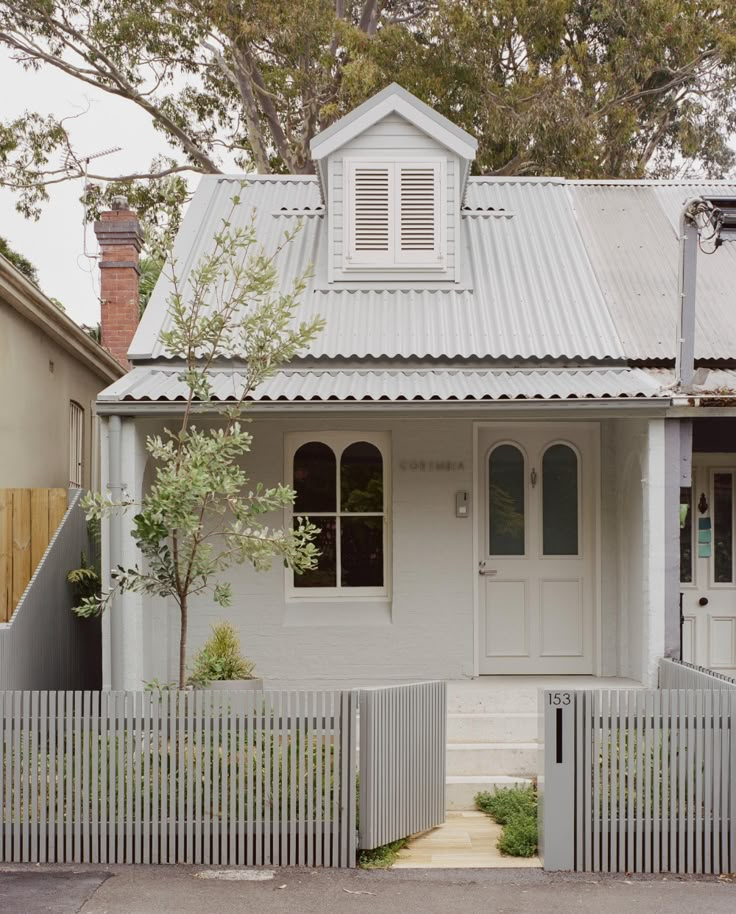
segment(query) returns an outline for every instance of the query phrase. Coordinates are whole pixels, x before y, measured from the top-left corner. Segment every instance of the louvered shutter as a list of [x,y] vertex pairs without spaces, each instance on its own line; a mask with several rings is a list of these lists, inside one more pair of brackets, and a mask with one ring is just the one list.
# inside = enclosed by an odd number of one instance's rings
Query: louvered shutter
[[393,249],[394,245],[392,211],[393,183],[393,171],[391,163],[355,163],[349,174],[352,192],[351,223],[351,258],[354,263],[385,265],[393,260]]
[[433,263],[439,260],[439,196],[438,192],[439,178],[438,163],[424,163],[420,165],[397,165],[398,176],[399,208],[399,226],[396,256],[397,263]]
[[396,162],[376,160],[347,160],[345,197],[348,228],[345,238],[346,265],[348,269],[440,269],[444,268],[441,211],[443,163],[439,160]]

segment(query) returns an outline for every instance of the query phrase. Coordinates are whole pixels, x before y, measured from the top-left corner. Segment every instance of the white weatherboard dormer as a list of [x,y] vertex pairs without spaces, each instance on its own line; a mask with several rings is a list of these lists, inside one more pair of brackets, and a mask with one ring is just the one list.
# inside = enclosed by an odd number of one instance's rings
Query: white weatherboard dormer
[[327,279],[329,283],[393,286],[405,283],[432,287],[463,282],[459,241],[460,211],[466,181],[477,145],[475,139],[394,83],[314,138],[311,149],[319,172],[328,221]]

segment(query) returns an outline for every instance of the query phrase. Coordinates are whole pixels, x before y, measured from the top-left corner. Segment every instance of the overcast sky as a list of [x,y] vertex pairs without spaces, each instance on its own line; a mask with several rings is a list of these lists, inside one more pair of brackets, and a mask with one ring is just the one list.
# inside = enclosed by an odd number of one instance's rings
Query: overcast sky
[[[145,170],[153,156],[168,150],[165,141],[153,128],[149,119],[132,104],[80,83],[60,72],[44,70],[37,73],[25,71],[11,59],[7,51],[0,49],[0,85],[3,89],[0,107],[3,119],[17,116],[26,109],[59,116],[79,114],[89,108],[88,112],[74,121],[69,127],[76,153],[91,154],[115,146],[123,147],[122,151],[98,160],[95,164],[100,173],[115,175],[138,169]],[[14,248],[34,263],[38,269],[40,285],[46,294],[61,301],[72,318],[81,323],[96,323],[99,319],[99,279],[96,260],[85,256],[83,213],[81,202],[82,179],[50,187],[50,201],[44,206],[40,221],[27,220],[15,210],[16,196],[7,190],[0,188],[0,232]],[[96,240],[91,225],[87,227],[86,254],[97,255]]]

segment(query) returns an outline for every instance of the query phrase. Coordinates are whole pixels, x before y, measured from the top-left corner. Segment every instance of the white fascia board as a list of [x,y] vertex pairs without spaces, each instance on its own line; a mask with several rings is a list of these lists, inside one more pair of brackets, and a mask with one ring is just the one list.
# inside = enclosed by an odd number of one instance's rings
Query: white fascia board
[[392,94],[369,107],[360,115],[334,132],[325,131],[312,140],[311,151],[313,159],[318,161],[357,137],[386,116],[396,113],[462,158],[470,160],[475,159],[477,140],[458,128],[460,134],[450,130],[441,123],[447,119],[439,115],[432,117],[426,114],[409,101],[398,94]]

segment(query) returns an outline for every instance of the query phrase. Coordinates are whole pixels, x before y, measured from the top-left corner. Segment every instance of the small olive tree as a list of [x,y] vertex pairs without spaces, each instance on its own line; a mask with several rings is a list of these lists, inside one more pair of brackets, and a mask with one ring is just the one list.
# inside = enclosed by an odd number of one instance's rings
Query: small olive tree
[[[276,259],[281,250],[292,241],[295,232],[287,233],[276,251],[267,252],[259,245],[253,220],[245,227],[233,225],[233,216],[241,201],[237,195],[214,238],[212,249],[181,282],[171,240],[165,241],[167,270],[171,284],[168,327],[159,337],[168,355],[182,363],[181,379],[187,393],[179,426],[147,439],[147,450],[156,462],[153,482],[139,504],[116,502],[93,492],[85,500],[88,519],[110,516],[114,511],[136,509],[132,530],[143,561],[133,568],[114,567],[110,591],[83,599],[75,611],[83,617],[101,613],[117,592],[132,591],[175,600],[180,612],[179,686],[186,681],[187,632],[191,598],[208,592],[219,607],[232,603],[231,585],[221,577],[232,566],[250,562],[257,570],[269,569],[275,557],[299,573],[316,567],[318,554],[313,540],[318,528],[299,516],[291,529],[268,525],[265,516],[294,503],[294,491],[283,483],[272,487],[252,483],[242,462],[251,449],[252,436],[241,423],[250,393],[280,367],[302,351],[322,328],[320,319],[296,324],[296,310],[308,276],[302,274],[288,291],[280,291]],[[226,403],[214,401],[213,372],[231,371],[233,393]],[[195,424],[195,418],[207,415],[203,426]]]

